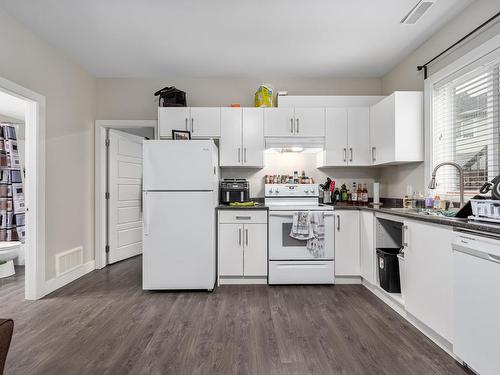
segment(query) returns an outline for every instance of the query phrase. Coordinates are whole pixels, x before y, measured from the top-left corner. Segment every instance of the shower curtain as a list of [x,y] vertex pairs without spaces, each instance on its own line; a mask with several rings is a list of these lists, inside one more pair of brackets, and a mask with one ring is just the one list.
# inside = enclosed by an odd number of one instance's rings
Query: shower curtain
[[25,206],[23,180],[23,170],[20,161],[17,143],[16,130],[14,124],[1,122],[0,125],[0,241],[19,241],[24,242],[25,234]]

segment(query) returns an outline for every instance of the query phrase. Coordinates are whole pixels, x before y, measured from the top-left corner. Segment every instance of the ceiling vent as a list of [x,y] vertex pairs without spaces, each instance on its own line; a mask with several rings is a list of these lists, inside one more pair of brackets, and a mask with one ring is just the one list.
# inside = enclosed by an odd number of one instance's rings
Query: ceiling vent
[[410,11],[401,21],[402,24],[415,24],[428,10],[433,4],[435,0],[420,0]]

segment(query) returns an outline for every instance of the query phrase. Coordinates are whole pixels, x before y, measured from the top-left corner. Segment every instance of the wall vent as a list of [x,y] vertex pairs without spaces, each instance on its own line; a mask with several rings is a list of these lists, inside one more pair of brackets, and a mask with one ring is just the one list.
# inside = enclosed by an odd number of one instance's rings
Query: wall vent
[[428,10],[434,3],[434,0],[420,0],[410,11],[401,21],[402,24],[415,24]]
[[56,277],[59,277],[77,268],[83,264],[83,249],[81,246],[58,254],[56,254]]

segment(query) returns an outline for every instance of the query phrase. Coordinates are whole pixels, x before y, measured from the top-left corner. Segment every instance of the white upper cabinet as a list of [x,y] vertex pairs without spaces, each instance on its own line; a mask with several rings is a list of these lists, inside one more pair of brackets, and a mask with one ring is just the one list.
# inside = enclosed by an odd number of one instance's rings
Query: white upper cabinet
[[267,137],[291,137],[295,135],[295,129],[294,108],[264,108],[264,135]]
[[263,108],[221,108],[221,127],[220,150],[220,167],[255,167],[259,168],[263,167],[264,137],[264,112]]
[[158,107],[158,116],[159,138],[172,138],[172,130],[182,130],[187,131],[190,119],[190,107]]
[[249,167],[263,167],[264,137],[264,112],[263,108],[243,108],[242,133],[242,145],[243,149],[242,162],[243,165]]
[[205,138],[210,137],[219,137],[220,135],[221,109],[217,107],[218,108],[202,107],[190,107],[190,120],[189,129],[191,132],[193,138],[201,137]]
[[423,100],[423,92],[408,92],[395,92],[371,107],[370,114],[370,128],[371,156],[373,165],[394,164],[409,162],[424,161]]
[[343,166],[347,165],[347,146],[348,128],[347,109],[343,108],[326,108],[326,129],[325,150],[323,154],[324,159],[323,164],[326,166]]
[[242,108],[221,108],[221,135],[219,152],[220,154],[220,166],[242,166],[242,159]]
[[370,111],[368,107],[362,108],[348,108],[348,134],[347,138],[348,150],[348,165],[353,166],[364,166],[371,165],[370,152]]
[[319,154],[318,166],[364,166],[371,165],[370,154],[370,112],[368,107],[362,107],[358,108],[326,108],[326,124],[325,151]]
[[325,137],[325,108],[295,108],[295,135],[302,137]]
[[158,116],[159,138],[172,138],[172,130],[179,130],[190,131],[193,138],[215,138],[220,136],[220,113],[221,109],[218,107],[158,107]]
[[264,108],[264,133],[266,137],[325,137],[325,108]]

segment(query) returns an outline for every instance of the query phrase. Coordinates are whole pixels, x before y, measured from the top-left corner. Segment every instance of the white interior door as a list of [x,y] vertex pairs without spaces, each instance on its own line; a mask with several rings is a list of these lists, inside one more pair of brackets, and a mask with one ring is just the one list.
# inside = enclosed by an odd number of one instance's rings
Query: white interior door
[[144,138],[115,130],[109,130],[108,137],[109,141],[108,156],[108,190],[109,194],[108,207],[108,265],[142,253],[142,142]]

